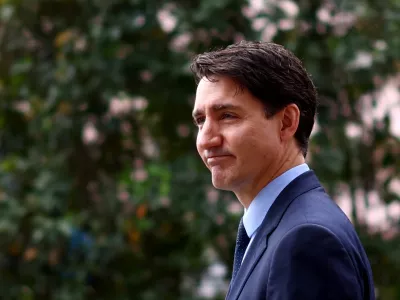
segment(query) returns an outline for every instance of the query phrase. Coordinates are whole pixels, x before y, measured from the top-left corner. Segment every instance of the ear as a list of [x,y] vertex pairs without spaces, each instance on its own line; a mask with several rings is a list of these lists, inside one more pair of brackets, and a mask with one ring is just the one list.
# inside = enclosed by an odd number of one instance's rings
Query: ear
[[291,139],[295,134],[299,125],[300,117],[300,111],[297,105],[292,103],[287,106],[280,112],[281,116],[281,122],[280,135],[281,141],[287,141]]

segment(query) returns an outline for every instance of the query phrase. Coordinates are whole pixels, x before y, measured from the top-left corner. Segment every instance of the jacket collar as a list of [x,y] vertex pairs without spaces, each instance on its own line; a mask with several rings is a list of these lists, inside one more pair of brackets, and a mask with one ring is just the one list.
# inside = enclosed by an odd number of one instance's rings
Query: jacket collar
[[231,282],[230,288],[226,297],[227,300],[236,300],[240,294],[248,278],[267,247],[269,235],[275,230],[288,207],[298,196],[321,186],[314,172],[310,170],[304,173],[292,181],[279,195],[268,212],[254,238],[254,240],[244,259],[234,282]]

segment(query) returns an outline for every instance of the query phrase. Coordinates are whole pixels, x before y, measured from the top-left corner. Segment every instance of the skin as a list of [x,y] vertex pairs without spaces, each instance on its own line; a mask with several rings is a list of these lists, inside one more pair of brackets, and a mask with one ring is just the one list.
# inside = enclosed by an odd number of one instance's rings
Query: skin
[[266,118],[263,104],[246,89],[238,92],[237,85],[234,81],[226,77],[215,77],[216,82],[211,82],[205,78],[200,81],[196,93],[196,98],[193,113],[193,119],[198,128],[198,133],[196,143],[197,149],[203,161],[212,174],[212,182],[215,188],[234,192],[237,197],[244,207],[248,208],[253,199],[271,181],[286,171],[305,162],[304,158],[294,138],[299,123],[300,113],[298,107],[294,104],[289,105],[270,118]]

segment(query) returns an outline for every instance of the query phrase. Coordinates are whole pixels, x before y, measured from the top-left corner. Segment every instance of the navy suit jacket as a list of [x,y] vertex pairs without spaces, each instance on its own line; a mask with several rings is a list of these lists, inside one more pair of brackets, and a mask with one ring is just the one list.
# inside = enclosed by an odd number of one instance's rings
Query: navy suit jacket
[[258,230],[235,279],[231,284],[226,300],[264,300],[375,300],[372,272],[367,256],[352,224],[339,207],[334,203],[321,186],[313,171],[308,171],[298,177],[285,188],[274,202]]

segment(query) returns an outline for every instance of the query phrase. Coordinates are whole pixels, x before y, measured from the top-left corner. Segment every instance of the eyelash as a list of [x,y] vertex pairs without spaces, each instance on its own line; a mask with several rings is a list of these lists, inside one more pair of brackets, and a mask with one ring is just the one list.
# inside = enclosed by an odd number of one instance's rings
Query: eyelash
[[[196,124],[194,125],[200,126],[203,122],[204,124],[205,118],[206,117],[198,117],[200,118],[196,118],[194,122]],[[224,113],[221,115],[221,119],[231,118],[235,118],[233,117],[235,116],[229,113]]]
[[203,117],[198,117],[200,118],[196,118],[194,121],[195,125],[198,126],[202,124],[204,122],[205,118]]
[[225,117],[232,118],[235,116],[229,113],[223,113],[222,115],[222,119],[223,119],[227,118]]

